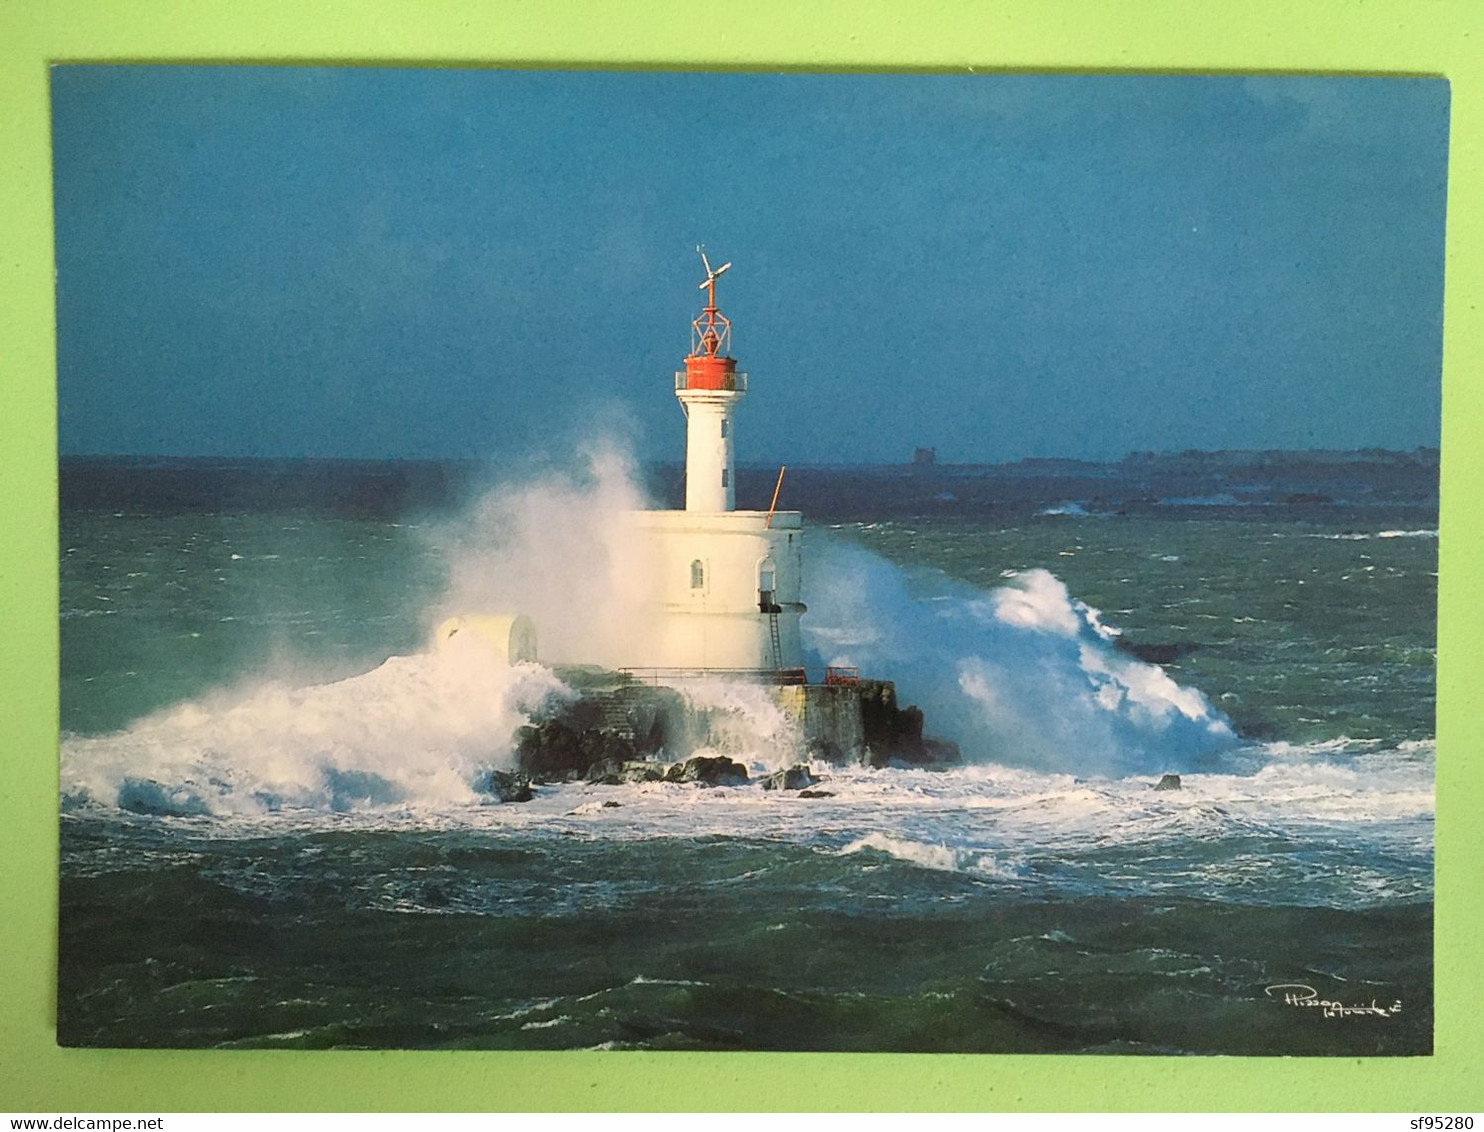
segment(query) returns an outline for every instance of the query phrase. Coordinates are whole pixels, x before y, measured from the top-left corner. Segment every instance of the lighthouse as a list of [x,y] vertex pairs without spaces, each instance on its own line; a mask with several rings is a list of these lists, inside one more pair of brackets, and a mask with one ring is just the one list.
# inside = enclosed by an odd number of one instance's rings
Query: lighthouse
[[[735,475],[736,415],[748,392],[748,378],[731,355],[731,323],[721,311],[716,285],[731,263],[713,269],[702,251],[704,306],[690,324],[690,346],[672,386],[685,420],[685,506],[680,510],[626,510],[607,565],[621,585],[610,600],[622,602],[622,633],[605,643],[600,665],[581,664],[588,704],[603,721],[600,729],[659,746],[667,759],[683,758],[712,739],[714,720],[731,712],[730,695],[708,699],[710,681],[757,683],[796,726],[796,756],[879,766],[894,758],[919,764],[957,762],[956,747],[921,735],[922,713],[898,711],[891,681],[861,678],[855,667],[825,666],[822,681],[811,682],[805,668],[801,629],[805,531],[801,512],[776,509],[782,474],[767,510],[737,509]],[[482,642],[513,664],[535,659],[535,626],[525,616],[468,615],[443,622],[434,638],[440,649]],[[651,687],[693,690],[697,695],[651,694]]]
[[804,680],[800,618],[807,609],[800,599],[803,571],[803,521],[799,511],[736,510],[735,456],[735,415],[748,390],[748,380],[731,355],[731,324],[718,305],[716,285],[731,263],[713,269],[703,250],[699,249],[705,277],[699,286],[706,304],[692,322],[690,350],[674,377],[674,392],[686,421],[685,509],[632,512],[636,538],[644,540],[653,577],[647,591],[650,604],[643,629],[634,636],[627,668],[649,670],[668,679],[690,674],[722,673],[782,683]]

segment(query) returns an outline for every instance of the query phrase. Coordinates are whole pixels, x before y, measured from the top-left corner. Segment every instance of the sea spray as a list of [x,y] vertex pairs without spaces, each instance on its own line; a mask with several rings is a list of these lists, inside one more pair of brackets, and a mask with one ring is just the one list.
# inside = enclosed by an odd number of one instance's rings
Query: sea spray
[[1120,653],[1113,644],[1117,632],[1102,623],[1097,611],[1073,599],[1060,579],[1039,568],[1013,575],[1005,586],[982,592],[930,571],[907,572],[864,550],[837,541],[818,540],[811,546],[804,637],[815,664],[855,665],[865,673],[895,680],[900,701],[921,705],[930,731],[958,742],[966,758],[1088,775],[1117,776],[1195,768],[1237,741],[1232,728],[1199,691],[1179,685],[1161,669]]
[[746,764],[755,771],[772,771],[804,758],[804,743],[798,724],[779,704],[766,687],[720,678],[685,682],[679,689],[687,704],[707,721],[708,734],[702,747],[694,753],[702,755],[722,754]]
[[[514,731],[572,694],[548,666],[507,665],[481,642],[456,640],[438,651],[391,657],[373,671],[330,681],[301,670],[288,682],[260,673],[137,721],[122,731],[96,737],[64,736],[61,753],[63,797],[70,806],[91,802],[158,815],[247,814],[289,809],[326,811],[447,808],[482,800],[479,784],[489,770],[512,767]],[[580,452],[574,466],[490,491],[460,523],[424,529],[447,563],[449,586],[425,616],[429,629],[451,613],[525,613],[535,619],[543,659],[592,663],[620,663],[624,644],[638,632],[644,585],[653,574],[625,516],[645,505],[629,455],[621,445],[601,439]]]
[[[816,672],[825,664],[856,665],[867,676],[896,681],[900,701],[924,708],[928,732],[956,740],[969,761],[1101,777],[1194,770],[1236,741],[1231,727],[1201,694],[1114,647],[1115,632],[1046,570],[1026,570],[991,590],[977,590],[930,571],[905,571],[868,552],[811,532],[804,634]],[[493,659],[455,653],[393,657],[372,673],[315,687],[258,684],[223,706],[192,702],[101,739],[69,738],[63,749],[66,792],[151,813],[217,813],[294,808],[334,810],[465,804],[476,797],[479,774],[511,764],[512,733],[566,691],[549,668],[489,666]],[[601,441],[580,454],[576,467],[491,491],[462,523],[435,532],[448,565],[449,589],[429,613],[429,624],[450,613],[524,613],[535,620],[543,662],[621,664],[642,630],[651,565],[628,517],[645,503],[631,459],[619,445]],[[717,680],[689,686],[684,693],[714,721],[708,745],[758,769],[773,769],[801,757],[799,729],[762,688]]]
[[529,482],[499,486],[488,494],[457,525],[444,528],[441,539],[449,570],[449,588],[433,612],[436,618],[460,614],[525,614],[536,624],[541,657],[545,661],[621,666],[631,655],[627,646],[645,631],[645,611],[655,572],[644,542],[634,537],[628,515],[646,506],[630,453],[612,441],[600,440],[580,452],[573,468],[545,474]]
[[478,802],[480,776],[513,765],[511,738],[516,729],[550,702],[571,694],[549,669],[533,664],[508,665],[480,643],[456,641],[438,652],[389,659],[374,671],[332,683],[305,687],[268,684],[216,696],[217,704],[191,702],[143,719],[121,732],[98,737],[63,736],[61,774],[64,798],[72,806],[90,801],[157,815],[250,814],[285,809],[339,811],[404,806],[438,808]]

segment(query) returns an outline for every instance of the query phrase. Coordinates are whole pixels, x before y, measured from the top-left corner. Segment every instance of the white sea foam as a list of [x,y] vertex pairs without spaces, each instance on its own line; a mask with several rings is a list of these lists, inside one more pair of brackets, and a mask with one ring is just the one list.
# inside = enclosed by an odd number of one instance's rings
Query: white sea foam
[[1365,541],[1375,539],[1388,539],[1409,538],[1426,539],[1438,537],[1438,531],[1434,529],[1418,529],[1414,530],[1388,530],[1372,532],[1314,533],[1306,537],[1343,541]]
[[695,753],[701,755],[725,755],[756,770],[773,770],[797,761],[801,757],[803,745],[798,724],[778,703],[765,687],[722,679],[687,681],[678,690],[693,707],[706,710],[710,732],[708,745]]
[[482,770],[511,765],[513,732],[547,701],[569,694],[548,668],[527,664],[510,666],[478,643],[456,644],[439,653],[392,658],[370,673],[310,688],[271,684],[227,690],[205,702],[191,702],[141,720],[124,731],[100,737],[64,737],[60,775],[65,795],[150,812],[182,814],[251,814],[282,808],[334,811],[374,807],[461,805],[477,800],[475,784]]
[[560,1015],[550,1019],[527,1022],[521,1025],[521,1030],[534,1030],[554,1027],[572,1021],[569,1015]]
[[721,788],[662,782],[605,787],[580,783],[539,788],[529,804],[479,805],[463,796],[421,797],[401,806],[340,813],[302,810],[265,814],[246,807],[194,827],[198,835],[234,837],[282,834],[287,827],[481,831],[496,838],[577,836],[614,842],[720,838],[809,848],[852,868],[907,867],[962,875],[969,880],[1041,893],[1146,895],[1357,906],[1431,895],[1433,746],[1426,742],[1358,754],[1328,745],[1241,748],[1230,759],[1243,772],[1186,774],[1181,791],[1156,792],[1152,775],[1097,780],[990,763],[942,771],[815,766],[826,779],[816,788],[830,795],[809,799],[752,785]]
[[908,573],[858,548],[818,542],[812,547],[805,638],[820,664],[852,665],[896,681],[899,698],[922,706],[932,732],[957,741],[968,759],[1108,776],[1190,769],[1237,741],[1228,721],[1196,690],[1179,685],[1161,669],[1115,650],[1116,631],[1103,624],[1097,610],[1073,599],[1060,579],[1039,568],[1011,576],[1005,585],[984,593],[929,572]]
[[[752,786],[714,789],[665,782],[605,788],[578,784],[541,790],[528,805],[473,808],[437,820],[492,831],[566,833],[616,840],[723,838],[805,846],[867,870],[886,862],[1041,892],[1145,894],[1360,906],[1391,900],[1425,899],[1431,892],[1433,746],[1422,743],[1356,755],[1321,745],[1272,753],[1260,745],[1241,749],[1232,758],[1244,772],[1187,774],[1180,791],[1155,792],[1153,776],[1086,780],[1065,774],[988,764],[943,771],[815,767],[828,777],[817,787],[830,796],[810,799]],[[573,805],[601,800],[617,801],[619,806],[572,815]]]
[[1110,516],[1110,512],[1100,511],[1089,511],[1080,501],[1068,501],[1063,503],[1037,511],[1036,516],[1041,517],[1098,518],[1105,518]]
[[[1433,761],[1430,743],[1354,755],[1320,748],[1271,756],[1259,745],[1239,752],[1257,772],[1187,774],[1179,792],[1155,792],[1153,777],[1090,780],[990,764],[943,771],[828,769],[820,788],[832,796],[810,800],[753,788],[711,790],[673,785],[618,788],[622,808],[610,811],[604,836],[627,838],[724,836],[815,845],[867,868],[885,856],[905,865],[1037,889],[1222,897],[1360,906],[1384,900],[1426,898],[1431,892]],[[507,807],[480,812],[479,820],[501,820]]]
[[881,833],[872,833],[853,841],[837,851],[837,855],[844,856],[870,851],[884,854],[913,865],[940,871],[970,873],[987,876],[1013,876],[1015,872],[1001,867],[991,853],[963,848],[953,847],[943,843],[931,844]]

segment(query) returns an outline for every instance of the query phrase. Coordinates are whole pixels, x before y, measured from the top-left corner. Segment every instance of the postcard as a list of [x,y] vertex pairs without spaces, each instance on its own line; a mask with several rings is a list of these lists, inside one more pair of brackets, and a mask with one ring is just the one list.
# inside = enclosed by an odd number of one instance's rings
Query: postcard
[[1425,1056],[1433,1050],[1434,773],[1443,270],[1449,88],[1443,79],[1318,76],[785,74],[71,64],[52,69],[57,274],[62,703],[57,1041],[78,1047],[772,1051],[1359,1056]]

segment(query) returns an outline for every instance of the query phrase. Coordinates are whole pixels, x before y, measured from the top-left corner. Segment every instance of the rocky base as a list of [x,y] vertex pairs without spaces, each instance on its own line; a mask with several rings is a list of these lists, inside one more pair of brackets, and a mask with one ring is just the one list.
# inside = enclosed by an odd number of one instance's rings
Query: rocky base
[[696,756],[668,767],[664,775],[664,780],[670,782],[698,782],[704,785],[717,786],[745,785],[750,781],[745,766],[721,756]]
[[496,770],[490,772],[488,780],[483,787],[484,791],[490,795],[492,799],[501,802],[526,802],[532,800],[533,796],[529,777],[523,773],[510,773]]
[[889,681],[861,681],[861,711],[866,747],[858,759],[861,763],[874,767],[901,765],[925,767],[955,765],[962,763],[960,750],[954,742],[924,735],[924,715],[916,705],[899,708],[893,683]]
[[[717,786],[746,785],[750,780],[745,767],[723,756],[695,755],[696,750],[716,745],[715,730],[726,713],[720,709],[696,707],[674,688],[639,684],[621,674],[586,667],[558,670],[565,681],[581,694],[552,715],[516,732],[516,770],[491,773],[484,787],[494,801],[527,801],[533,785],[583,781],[595,785],[664,781]],[[809,764],[940,767],[961,762],[956,744],[923,735],[923,713],[916,706],[898,707],[894,685],[888,681],[862,681],[859,685],[772,688],[780,706],[799,722],[799,762],[762,780],[764,790],[803,791],[820,783]]]
[[815,785],[822,780],[813,775],[809,766],[805,764],[797,764],[791,767],[776,772],[763,781],[763,789],[768,790],[778,790],[785,791],[802,790]]

